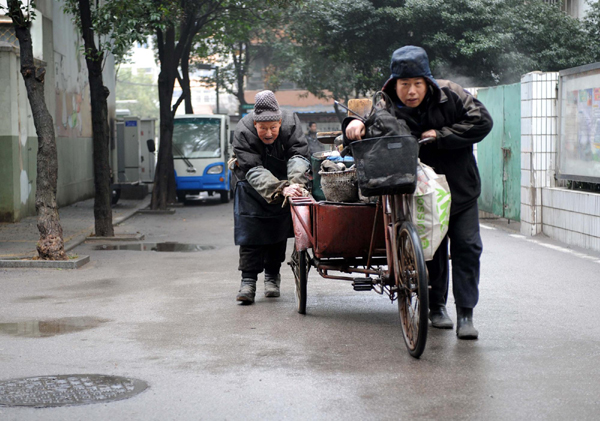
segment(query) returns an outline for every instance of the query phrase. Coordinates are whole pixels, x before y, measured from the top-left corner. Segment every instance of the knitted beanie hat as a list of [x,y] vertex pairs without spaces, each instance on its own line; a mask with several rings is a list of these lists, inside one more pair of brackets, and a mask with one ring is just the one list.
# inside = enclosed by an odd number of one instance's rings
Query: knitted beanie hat
[[263,90],[265,91],[258,92],[255,97],[254,113],[253,118],[254,121],[280,121],[282,114],[278,102],[273,92],[269,90]]

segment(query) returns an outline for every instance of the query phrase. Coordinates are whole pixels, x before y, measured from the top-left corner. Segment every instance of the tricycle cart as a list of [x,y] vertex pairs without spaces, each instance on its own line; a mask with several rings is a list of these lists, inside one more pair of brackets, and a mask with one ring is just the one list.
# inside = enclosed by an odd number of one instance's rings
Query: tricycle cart
[[356,291],[368,291],[373,290],[381,295],[385,294],[393,301],[397,300],[404,340],[411,356],[419,358],[425,348],[428,325],[428,278],[420,239],[410,216],[410,203],[412,194],[382,194],[375,203],[359,203],[317,202],[312,198],[290,198],[291,209],[295,239],[295,246],[290,262],[295,277],[297,311],[302,314],[306,314],[308,273],[313,266],[322,277],[350,281]]

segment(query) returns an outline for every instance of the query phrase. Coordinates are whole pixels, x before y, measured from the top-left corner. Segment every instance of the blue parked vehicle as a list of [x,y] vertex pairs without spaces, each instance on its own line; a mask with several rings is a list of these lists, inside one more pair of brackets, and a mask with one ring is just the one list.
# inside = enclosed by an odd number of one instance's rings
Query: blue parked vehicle
[[186,194],[195,195],[205,191],[211,196],[216,192],[220,193],[221,202],[226,203],[232,198],[231,185],[231,172],[227,167],[227,162],[231,154],[229,139],[229,117],[225,115],[181,115],[175,117],[173,137],[173,153],[177,193],[177,197],[180,202],[185,202]]

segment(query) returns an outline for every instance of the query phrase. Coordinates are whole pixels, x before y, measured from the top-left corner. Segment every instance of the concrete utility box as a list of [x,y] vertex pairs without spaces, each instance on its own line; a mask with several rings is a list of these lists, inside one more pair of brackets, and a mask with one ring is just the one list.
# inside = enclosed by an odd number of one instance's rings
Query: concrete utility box
[[140,178],[141,148],[140,149],[141,129],[140,119],[136,117],[126,117],[117,122],[117,147],[118,149],[117,182],[139,182]]
[[154,182],[156,160],[155,159],[155,152],[151,152],[148,148],[148,141],[152,140],[156,148],[156,140],[155,127],[156,119],[142,119],[140,122],[140,140],[141,158],[140,177],[142,182],[149,183]]

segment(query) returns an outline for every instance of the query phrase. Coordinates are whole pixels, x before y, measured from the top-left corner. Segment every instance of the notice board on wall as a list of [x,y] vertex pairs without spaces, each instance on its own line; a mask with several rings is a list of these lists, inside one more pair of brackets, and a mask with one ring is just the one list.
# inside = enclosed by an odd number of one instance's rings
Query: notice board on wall
[[557,174],[557,178],[587,182],[600,183],[600,63],[592,64],[564,70],[559,73],[559,100],[558,109],[559,113],[558,128],[559,142]]

